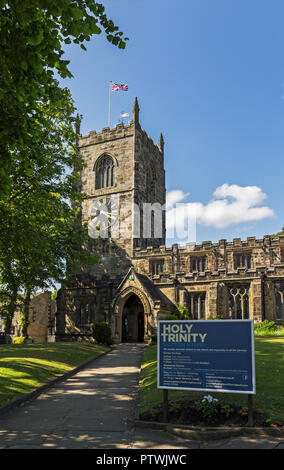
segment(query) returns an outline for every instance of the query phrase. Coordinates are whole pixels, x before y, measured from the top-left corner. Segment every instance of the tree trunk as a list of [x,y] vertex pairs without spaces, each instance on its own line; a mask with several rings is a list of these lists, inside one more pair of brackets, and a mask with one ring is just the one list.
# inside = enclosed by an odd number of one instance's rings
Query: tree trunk
[[4,320],[5,324],[5,328],[4,331],[6,335],[10,334],[12,323],[12,317],[11,317],[7,315]]
[[26,294],[23,307],[23,317],[22,330],[21,335],[26,338],[28,337],[28,333],[27,330],[30,322],[29,321],[29,309],[30,303],[31,291],[29,288],[26,293]]
[[7,307],[7,314],[5,317],[5,334],[7,334],[7,335],[11,333],[12,322],[16,308],[17,302],[17,292],[16,290],[10,297],[10,302],[8,306]]

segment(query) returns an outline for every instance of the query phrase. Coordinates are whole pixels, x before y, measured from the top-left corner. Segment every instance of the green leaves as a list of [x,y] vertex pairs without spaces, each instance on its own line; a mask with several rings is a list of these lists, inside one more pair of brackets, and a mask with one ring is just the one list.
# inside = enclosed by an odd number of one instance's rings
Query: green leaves
[[55,71],[63,78],[72,77],[69,67],[69,61],[63,59],[65,44],[79,44],[82,49],[86,50],[85,42],[104,31],[111,44],[123,49],[127,40],[105,13],[104,6],[92,0],[32,0],[26,1],[0,0],[0,103],[1,107],[0,120],[0,286],[2,308],[9,323],[18,304],[19,292],[26,292],[27,306],[30,293],[39,288],[45,288],[66,277],[66,266],[72,263],[81,267],[98,262],[98,258],[82,247],[95,244],[88,237],[87,228],[81,224],[78,209],[83,197],[77,190],[77,179],[83,167],[83,163],[76,149],[76,135],[74,131],[75,109],[69,89],[61,88],[55,77]]
[[71,15],[75,20],[79,20],[83,18],[84,16],[84,12],[81,8],[77,7],[71,7]]
[[43,41],[44,37],[43,30],[40,30],[32,36],[27,40],[27,43],[28,45],[37,46]]
[[127,38],[123,38],[123,34],[115,24],[107,16],[103,5],[92,0],[37,0],[23,1],[8,0],[0,3],[0,46],[1,50],[0,59],[0,103],[1,107],[0,120],[0,197],[5,195],[9,190],[10,180],[10,173],[13,167],[13,152],[15,148],[29,142],[31,123],[34,114],[38,114],[38,104],[49,99],[53,86],[57,87],[54,74],[55,70],[63,78],[72,78],[72,74],[69,69],[69,61],[63,59],[65,45],[74,43],[80,45],[81,49],[86,50],[85,42],[104,31],[112,44],[121,49],[125,48]]
[[28,65],[26,61],[24,60],[23,59],[20,63],[21,66],[24,71],[27,71],[28,69]]
[[[86,263],[95,264],[99,259],[82,248],[89,242],[86,228],[81,223],[76,212],[71,203],[81,201],[81,195],[76,188],[76,182],[83,165],[81,157],[77,154],[75,145],[76,135],[73,127],[75,119],[74,115],[75,109],[69,90],[60,88],[55,81],[50,91],[50,100],[38,102],[38,108],[29,124],[29,138],[13,149],[13,167],[10,172],[9,195],[4,199],[0,199],[0,289],[6,293],[14,292],[17,298],[19,291],[28,292],[53,286],[62,279],[66,278],[66,264],[72,262],[82,266]],[[17,302],[6,296],[7,318],[11,319]],[[74,168],[75,173],[68,174]]]

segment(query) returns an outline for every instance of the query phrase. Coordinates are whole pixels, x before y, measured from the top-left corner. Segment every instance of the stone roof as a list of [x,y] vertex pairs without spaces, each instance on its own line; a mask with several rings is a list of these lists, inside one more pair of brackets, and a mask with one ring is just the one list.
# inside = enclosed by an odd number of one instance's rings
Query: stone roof
[[135,272],[135,274],[138,280],[139,280],[143,287],[152,299],[154,301],[159,301],[163,304],[169,305],[169,300],[160,290],[158,286],[157,286],[145,275]]

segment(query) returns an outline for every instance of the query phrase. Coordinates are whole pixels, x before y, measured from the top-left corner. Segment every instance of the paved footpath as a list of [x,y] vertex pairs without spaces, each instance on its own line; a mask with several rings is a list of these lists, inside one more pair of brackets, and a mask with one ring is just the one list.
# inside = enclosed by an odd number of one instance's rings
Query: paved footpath
[[143,344],[121,344],[116,346],[107,354],[96,359],[84,369],[50,388],[35,399],[19,406],[0,416],[0,449],[186,449],[219,449],[228,448],[232,449],[245,448],[261,449],[284,448],[284,438],[274,437],[262,438],[258,436],[250,436],[207,442],[188,441],[161,431],[135,428],[133,424],[135,415],[135,410],[140,368],[143,351]]

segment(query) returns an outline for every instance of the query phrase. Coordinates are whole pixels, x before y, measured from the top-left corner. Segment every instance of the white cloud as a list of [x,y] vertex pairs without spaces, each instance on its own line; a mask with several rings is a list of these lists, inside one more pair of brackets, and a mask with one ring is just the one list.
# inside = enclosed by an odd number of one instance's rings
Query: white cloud
[[189,193],[185,193],[181,190],[173,190],[166,193],[166,208],[169,209],[171,208],[178,203],[183,200],[187,197]]
[[186,198],[187,194],[180,190],[170,191],[167,195],[167,229],[179,228],[185,226],[186,221],[196,218],[196,222],[205,226],[211,226],[217,228],[224,228],[231,225],[250,221],[257,221],[274,215],[274,211],[268,207],[262,204],[266,198],[266,194],[258,186],[252,186],[242,187],[238,185],[232,185],[224,184],[218,187],[213,194],[213,199],[206,204],[195,202],[190,203],[186,202],[180,203]]

